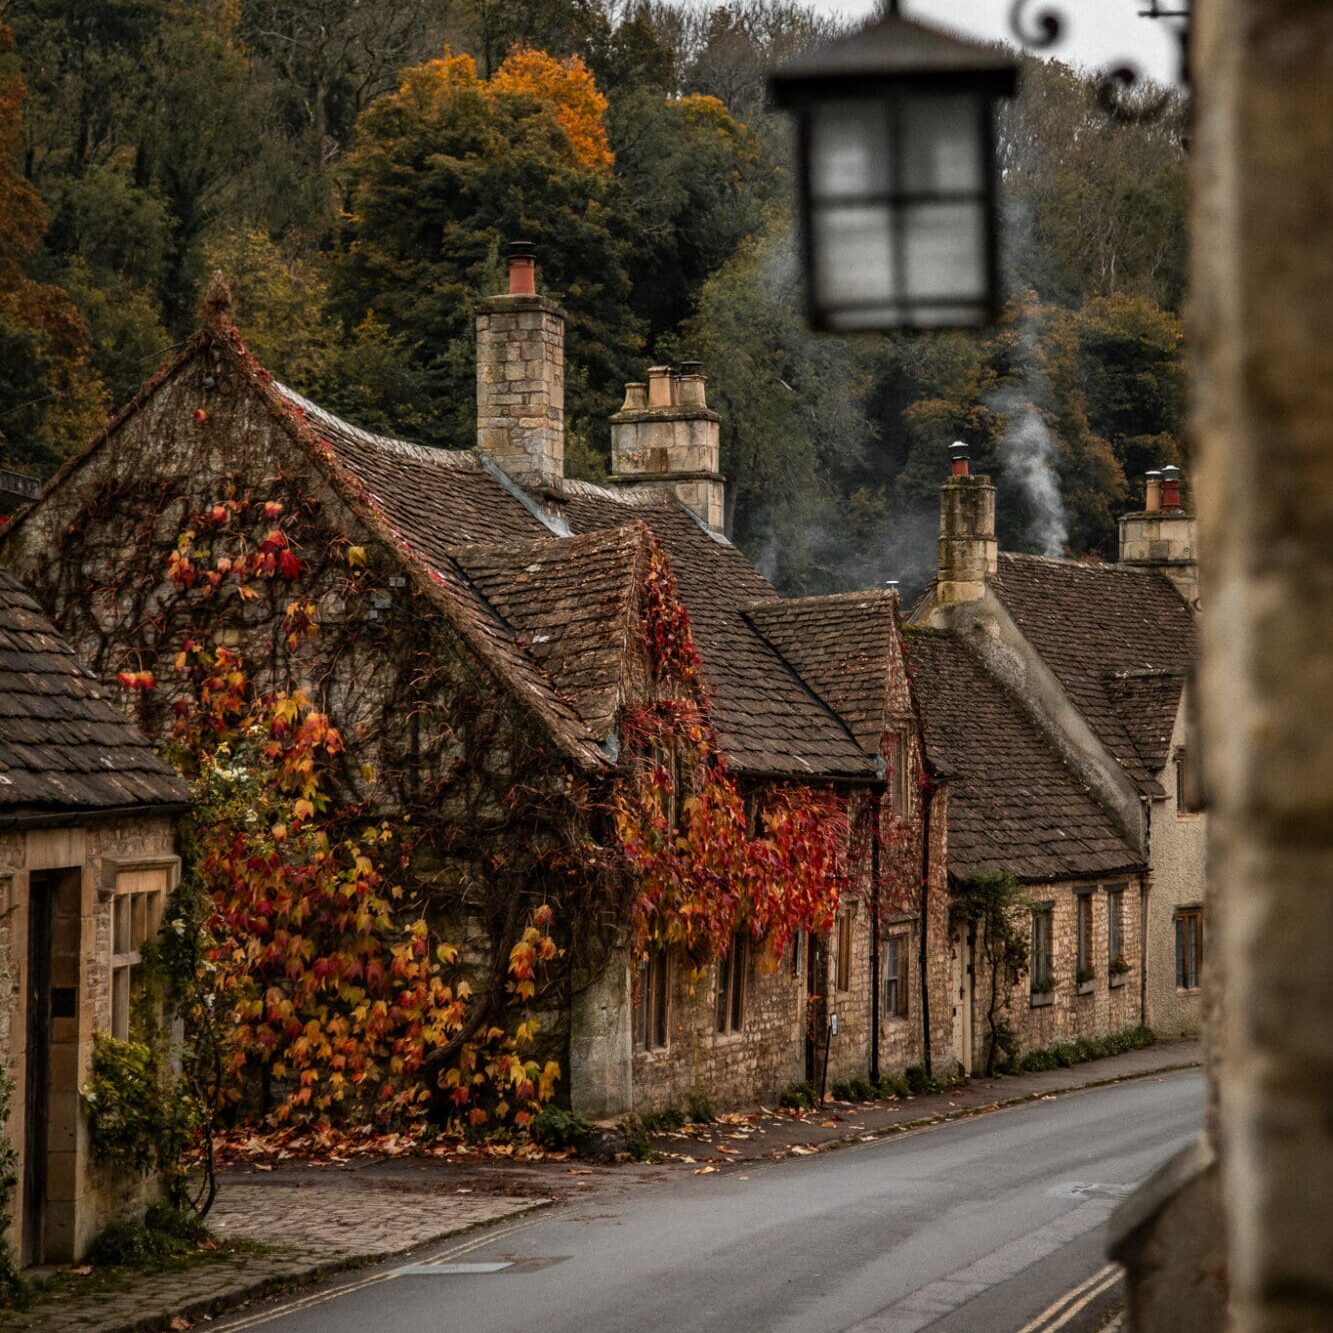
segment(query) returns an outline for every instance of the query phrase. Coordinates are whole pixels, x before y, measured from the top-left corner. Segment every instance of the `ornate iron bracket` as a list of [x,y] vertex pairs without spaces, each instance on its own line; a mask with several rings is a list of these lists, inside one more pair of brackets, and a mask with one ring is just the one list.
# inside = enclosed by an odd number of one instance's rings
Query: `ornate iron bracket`
[[[1131,61],[1124,60],[1104,70],[1098,84],[1097,97],[1099,105],[1108,115],[1123,122],[1142,123],[1158,119],[1171,105],[1174,95],[1168,90],[1150,98],[1137,96],[1145,82],[1142,70]],[[1013,0],[1010,12],[1010,27],[1024,48],[1035,51],[1048,49],[1063,37],[1067,21],[1061,9],[1050,0]],[[1189,88],[1189,55],[1190,11],[1187,0],[1172,4],[1165,0],[1140,0],[1146,7],[1139,11],[1140,17],[1158,20],[1182,20],[1175,28],[1180,42],[1179,67],[1182,87]]]

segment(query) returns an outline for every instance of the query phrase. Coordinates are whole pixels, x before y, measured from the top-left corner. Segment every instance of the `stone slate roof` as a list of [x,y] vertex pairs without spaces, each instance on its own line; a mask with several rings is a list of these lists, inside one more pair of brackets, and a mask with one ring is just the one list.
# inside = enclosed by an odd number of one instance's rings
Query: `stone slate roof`
[[[1107,749],[1144,793],[1160,793],[1156,777],[1165,763],[1171,728],[1162,719],[1175,716],[1185,678],[1196,655],[1196,616],[1168,579],[1153,570],[1121,564],[1088,563],[1002,552],[991,586],[1021,630],[1049,667]],[[1125,684],[1125,680],[1145,678],[1148,673],[1158,677],[1155,686]]]
[[0,824],[20,823],[33,817],[118,811],[141,812],[183,808],[189,801],[189,790],[76,660],[73,651],[28,593],[10,575],[0,572]]
[[517,645],[550,677],[560,695],[570,702],[591,733],[608,741],[615,729],[639,576],[648,564],[650,536],[644,524],[598,531],[586,536],[511,546],[472,545],[455,549],[450,555],[476,589],[515,632]]
[[1141,871],[1143,862],[1108,813],[1065,764],[1017,699],[988,671],[959,638],[949,631],[910,627],[904,633],[908,665],[922,719],[928,764],[948,783],[948,848],[950,875],[959,882],[983,872],[1006,870],[1027,883]]
[[790,662],[820,699],[842,719],[852,734],[869,754],[880,753],[888,699],[887,673],[898,627],[897,595],[882,589],[863,592],[774,600],[752,605],[746,614],[762,635]]
[[274,389],[363,487],[376,512],[451,596],[455,613],[492,647],[496,660],[569,747],[584,761],[606,761],[610,698],[605,665],[574,668],[576,639],[563,651],[532,642],[536,635],[519,627],[531,611],[513,603],[515,549],[542,547],[550,551],[548,578],[563,570],[560,596],[567,613],[596,622],[601,612],[581,604],[608,594],[603,572],[583,580],[574,566],[610,549],[585,539],[642,523],[667,551],[712,695],[713,717],[729,759],[737,769],[754,775],[875,778],[874,763],[844,726],[746,617],[744,607],[778,598],[772,587],[729,541],[708,529],[668,491],[649,488],[629,490],[567,480],[561,514],[553,519],[479,452],[432,449],[371,434],[342,421],[280,385]]

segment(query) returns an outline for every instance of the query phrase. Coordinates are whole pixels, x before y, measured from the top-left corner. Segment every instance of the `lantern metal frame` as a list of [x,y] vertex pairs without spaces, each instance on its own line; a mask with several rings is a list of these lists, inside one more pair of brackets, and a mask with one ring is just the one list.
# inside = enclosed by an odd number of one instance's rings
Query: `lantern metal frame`
[[[854,34],[783,65],[769,78],[772,103],[796,114],[801,235],[806,281],[807,314],[811,327],[823,331],[852,331],[853,327],[839,321],[839,311],[890,309],[901,315],[892,328],[977,328],[997,318],[999,299],[998,174],[995,105],[1000,98],[1012,96],[1017,86],[1017,62],[997,47],[968,42],[926,24],[902,17],[892,5],[883,18]],[[884,208],[895,222],[906,207],[945,203],[966,204],[980,208],[985,232],[982,248],[983,293],[913,296],[905,295],[903,237],[888,239],[897,296],[854,303],[820,300],[814,223],[816,210],[863,206]],[[978,188],[970,190],[911,190],[901,186],[903,106],[936,95],[965,96],[976,103],[981,162]],[[814,117],[819,106],[835,102],[882,106],[889,125],[889,189],[816,201],[812,146]],[[974,312],[964,319],[913,321],[912,311],[953,308]]]

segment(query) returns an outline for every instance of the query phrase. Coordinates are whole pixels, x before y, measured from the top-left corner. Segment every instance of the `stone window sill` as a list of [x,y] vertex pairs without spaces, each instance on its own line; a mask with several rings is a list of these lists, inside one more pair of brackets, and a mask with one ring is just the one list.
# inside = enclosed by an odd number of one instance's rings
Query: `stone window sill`
[[1108,988],[1117,988],[1125,985],[1125,975],[1119,975],[1111,976],[1108,981]]
[[1077,993],[1080,995],[1088,995],[1094,993],[1097,987],[1097,980],[1094,978],[1078,984],[1078,989]]
[[1043,1007],[1052,1005],[1054,1001],[1054,991],[1050,992],[1038,992],[1030,994],[1030,1004],[1032,1008]]
[[1201,987],[1182,987],[1176,986],[1176,994],[1188,996],[1201,994]]

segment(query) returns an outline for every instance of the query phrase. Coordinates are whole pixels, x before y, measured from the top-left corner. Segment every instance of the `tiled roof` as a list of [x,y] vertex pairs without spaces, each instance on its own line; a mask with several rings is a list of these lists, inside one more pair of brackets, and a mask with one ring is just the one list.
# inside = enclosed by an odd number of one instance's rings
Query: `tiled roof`
[[1170,744],[1179,708],[1185,673],[1178,671],[1141,671],[1114,675],[1105,680],[1108,694],[1148,771],[1159,774],[1169,759]]
[[787,660],[825,704],[840,717],[864,749],[870,754],[879,754],[886,721],[887,677],[897,625],[897,595],[881,589],[862,592],[773,600],[751,606],[746,612],[752,623]]
[[645,526],[602,530],[583,536],[510,546],[471,545],[453,550],[452,557],[469,580],[516,634],[516,642],[552,680],[560,695],[571,703],[592,735],[609,738],[616,724],[638,575],[647,565],[650,536]]
[[771,586],[735,546],[707,528],[668,491],[614,489],[567,481],[566,517],[575,531],[584,532],[624,523],[633,515],[647,524],[668,553],[681,599],[688,610],[707,685],[713,690],[713,716],[729,759],[738,768],[752,773],[785,776],[875,776],[875,765],[844,726],[746,617],[746,609],[760,602],[779,600]]
[[[1111,753],[1142,791],[1157,790],[1156,776],[1165,760],[1165,742],[1160,742],[1161,720],[1173,689],[1172,717],[1197,649],[1195,615],[1168,579],[1153,570],[1121,564],[1092,563],[1003,553],[991,585],[1009,613]],[[1115,683],[1133,673],[1161,673],[1161,685],[1152,691],[1129,689]]]
[[181,807],[188,803],[190,791],[76,661],[73,651],[27,592],[8,575],[0,572],[0,825],[35,816]]
[[960,881],[983,872],[1007,870],[1026,882],[1092,877],[1141,869],[1141,859],[1110,816],[1062,760],[1020,704],[955,635],[947,631],[911,627],[904,632],[910,673],[923,723],[928,762],[948,783],[948,856],[951,875]]

